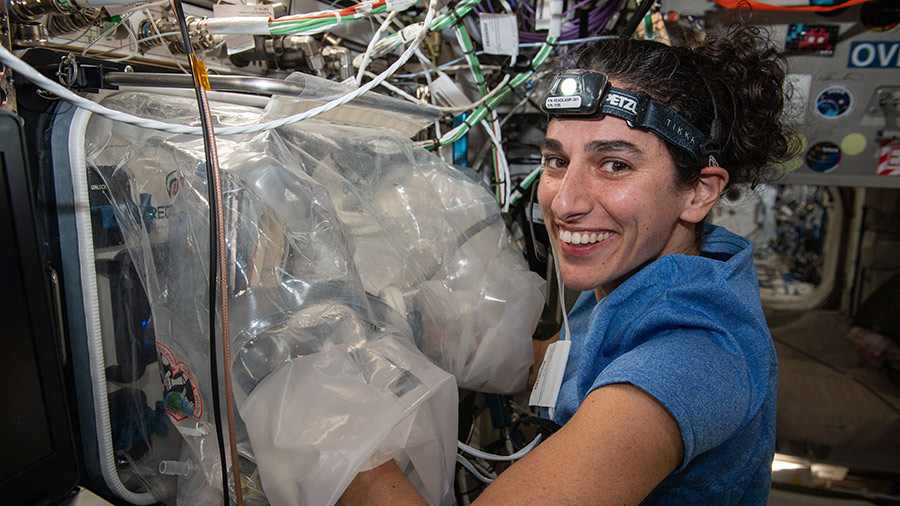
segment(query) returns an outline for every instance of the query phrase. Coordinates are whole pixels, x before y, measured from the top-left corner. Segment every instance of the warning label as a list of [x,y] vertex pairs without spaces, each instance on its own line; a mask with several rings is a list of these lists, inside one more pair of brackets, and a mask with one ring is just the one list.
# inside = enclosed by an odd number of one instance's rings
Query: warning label
[[900,141],[883,141],[879,153],[877,169],[877,175],[896,176],[900,176]]

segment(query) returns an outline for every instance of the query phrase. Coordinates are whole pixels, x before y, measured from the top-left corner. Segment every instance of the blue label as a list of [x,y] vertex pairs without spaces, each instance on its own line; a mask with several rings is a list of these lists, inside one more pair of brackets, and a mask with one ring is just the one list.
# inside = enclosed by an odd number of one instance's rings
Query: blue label
[[900,41],[893,42],[883,41],[863,41],[859,42],[852,42],[848,63],[848,68],[900,68]]

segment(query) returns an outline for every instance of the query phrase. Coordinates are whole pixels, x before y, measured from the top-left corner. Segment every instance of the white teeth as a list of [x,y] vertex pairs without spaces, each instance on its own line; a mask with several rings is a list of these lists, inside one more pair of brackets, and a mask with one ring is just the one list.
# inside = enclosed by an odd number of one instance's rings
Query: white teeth
[[575,232],[573,233],[569,231],[560,231],[559,236],[560,240],[564,242],[576,245],[583,244],[590,244],[605,240],[613,234],[610,232],[601,233]]

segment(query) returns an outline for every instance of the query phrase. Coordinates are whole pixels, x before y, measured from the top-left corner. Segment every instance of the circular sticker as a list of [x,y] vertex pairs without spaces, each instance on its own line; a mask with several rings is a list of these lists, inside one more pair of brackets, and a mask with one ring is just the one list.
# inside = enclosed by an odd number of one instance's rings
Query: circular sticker
[[811,170],[824,173],[829,172],[835,169],[841,161],[842,155],[841,149],[835,144],[831,142],[821,142],[812,146],[807,152],[805,157],[807,165]]
[[851,156],[859,155],[867,148],[867,140],[865,136],[859,133],[851,133],[842,139],[840,147],[844,154]]
[[837,119],[845,116],[852,110],[855,103],[854,95],[848,87],[841,85],[830,85],[819,92],[816,97],[815,102],[815,113],[822,118],[831,119]]
[[883,32],[891,30],[900,24],[900,6],[896,2],[892,3],[886,2],[865,2],[860,9],[860,19],[863,26],[872,31],[879,32]]

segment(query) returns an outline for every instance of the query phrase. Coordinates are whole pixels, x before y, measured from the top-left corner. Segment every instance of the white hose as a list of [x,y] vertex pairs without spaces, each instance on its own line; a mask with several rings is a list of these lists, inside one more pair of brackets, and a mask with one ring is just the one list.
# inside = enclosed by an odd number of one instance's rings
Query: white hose
[[541,436],[540,434],[535,437],[535,439],[525,447],[512,455],[495,455],[478,450],[459,441],[458,442],[458,448],[463,451],[475,457],[487,460],[498,461],[514,461],[523,457],[535,447],[541,441]]
[[490,477],[484,475],[474,467],[474,465],[464,457],[461,455],[457,454],[457,462],[461,464],[465,468],[471,472],[474,476],[484,483],[488,484],[492,483],[494,479]]
[[78,109],[75,113],[70,126],[68,143],[69,159],[72,175],[74,199],[74,210],[78,242],[78,251],[81,268],[81,280],[87,330],[87,345],[89,354],[91,383],[93,397],[94,417],[96,422],[100,465],[102,474],[109,489],[119,497],[133,504],[149,505],[159,501],[150,493],[135,493],[126,488],[119,478],[115,464],[114,449],[109,415],[108,396],[100,318],[100,312],[93,245],[87,171],[84,148],[86,127],[92,113],[84,109]]

